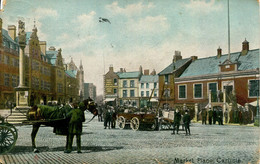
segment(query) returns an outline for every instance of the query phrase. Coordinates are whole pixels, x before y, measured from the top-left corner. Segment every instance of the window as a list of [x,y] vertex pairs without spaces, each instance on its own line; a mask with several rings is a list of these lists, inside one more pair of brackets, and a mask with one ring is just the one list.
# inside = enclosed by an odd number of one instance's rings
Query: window
[[144,83],[141,83],[141,88],[144,88]]
[[168,83],[169,81],[169,76],[167,75],[165,75],[165,83]]
[[117,94],[117,89],[114,89],[114,94]]
[[194,84],[194,98],[202,98],[202,84]]
[[4,84],[5,86],[9,86],[10,76],[9,74],[4,74]]
[[170,90],[169,89],[165,89],[164,92],[164,97],[168,98],[169,96],[170,98]]
[[154,91],[154,97],[157,97],[157,91]]
[[57,73],[58,77],[62,78],[62,72],[59,70],[57,70]]
[[185,99],[186,97],[186,85],[179,85],[179,98],[181,99]]
[[117,85],[117,79],[114,79],[114,85]]
[[4,56],[4,62],[5,64],[9,64],[10,57],[8,56]]
[[57,89],[58,93],[62,93],[63,91],[63,85],[59,83],[58,84],[58,88]]
[[123,88],[126,88],[127,86],[127,81],[125,79],[123,82]]
[[17,81],[17,77],[18,76],[14,75],[12,77],[12,87],[17,87],[18,86]]
[[144,91],[141,91],[141,97],[144,97]]
[[214,94],[215,93],[217,93],[217,83],[209,83],[208,86],[208,91],[212,91],[210,92]]
[[127,90],[123,90],[123,97],[127,97]]
[[249,97],[256,97],[260,95],[258,95],[259,91],[259,80],[249,80]]
[[134,90],[130,90],[130,97],[135,97],[135,93]]
[[134,80],[130,80],[130,86],[132,89],[135,85],[134,84]]
[[149,83],[146,83],[146,88],[149,88]]
[[146,97],[147,97],[151,96],[149,95],[149,91],[146,91]]
[[154,83],[154,88],[158,87],[157,86],[157,83]]
[[39,70],[39,63],[34,61],[32,63],[32,69],[35,70]]

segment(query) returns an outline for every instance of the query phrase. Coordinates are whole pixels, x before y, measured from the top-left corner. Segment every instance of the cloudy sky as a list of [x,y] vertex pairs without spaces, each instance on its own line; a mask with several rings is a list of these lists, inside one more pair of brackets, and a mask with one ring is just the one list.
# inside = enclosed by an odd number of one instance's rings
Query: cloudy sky
[[[31,31],[35,20],[38,31],[39,40],[47,41],[47,47],[54,46],[62,49],[62,54],[66,62],[70,62],[71,56],[77,65],[82,61],[85,72],[85,82],[90,82],[96,84],[98,94],[103,94],[103,75],[108,71],[109,65],[113,65],[116,72],[122,67],[129,71],[137,71],[140,65],[145,69],[155,69],[158,74],[161,71],[171,63],[175,50],[181,51],[183,58],[189,57],[194,55],[200,58],[216,55],[217,49],[220,45],[223,53],[228,53],[227,18],[227,0],[116,0],[54,0],[8,0],[3,13],[0,14],[4,22],[3,27],[7,29],[7,25],[18,25],[18,19],[25,21],[26,31]],[[245,38],[250,42],[250,49],[254,49],[259,48],[259,40],[260,36],[259,29],[259,0],[230,0],[231,49],[231,52],[241,51],[242,43]],[[99,17],[103,17],[110,20],[112,24],[99,22]]]

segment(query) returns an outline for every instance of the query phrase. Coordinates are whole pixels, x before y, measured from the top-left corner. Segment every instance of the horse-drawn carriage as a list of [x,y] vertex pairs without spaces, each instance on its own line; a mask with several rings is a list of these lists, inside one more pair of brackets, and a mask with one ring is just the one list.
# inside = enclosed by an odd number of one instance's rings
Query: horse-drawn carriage
[[[157,114],[149,113],[143,113],[139,112],[135,113],[119,113],[117,116],[117,124],[120,129],[124,129],[130,126],[131,129],[134,130],[171,130],[173,129],[174,115],[174,111],[162,111],[162,116],[158,117],[158,115]],[[180,123],[182,126],[182,131],[184,128],[182,118]]]
[[120,129],[124,129],[126,127],[130,125],[131,129],[133,130],[146,129],[150,129],[155,130],[158,124],[157,123],[157,119],[155,114],[136,113],[135,113],[119,113],[117,116],[117,122]]
[[[68,125],[70,118],[66,116],[66,112],[67,113],[74,108],[67,105],[68,106],[60,107],[53,107],[45,106],[39,105],[41,106],[33,106],[27,113],[27,120],[23,121],[21,125],[32,125],[33,127],[31,135],[32,143],[32,147],[34,150],[34,152],[38,152],[35,142],[36,135],[41,125],[44,125],[54,127],[54,133],[60,135],[66,135],[68,130]],[[0,123],[0,154],[6,153],[10,151],[15,145],[16,141],[18,137],[18,133],[17,130],[13,124],[8,123],[4,117],[0,117],[1,122]],[[83,110],[89,110],[95,117],[97,114],[97,110],[93,101],[88,99],[83,101]]]

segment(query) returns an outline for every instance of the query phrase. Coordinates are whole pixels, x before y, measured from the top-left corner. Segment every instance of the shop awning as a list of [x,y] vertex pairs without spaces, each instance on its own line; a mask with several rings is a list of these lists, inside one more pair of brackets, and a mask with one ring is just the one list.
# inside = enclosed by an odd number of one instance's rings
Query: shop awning
[[115,101],[115,98],[106,98],[104,101],[104,102]]

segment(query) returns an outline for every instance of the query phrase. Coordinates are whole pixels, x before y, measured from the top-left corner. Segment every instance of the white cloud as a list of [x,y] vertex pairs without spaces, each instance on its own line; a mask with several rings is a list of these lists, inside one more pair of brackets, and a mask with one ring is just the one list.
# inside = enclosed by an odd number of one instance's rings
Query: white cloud
[[39,18],[38,19],[45,17],[51,17],[53,18],[58,17],[58,14],[56,10],[49,8],[44,8],[40,7],[36,9],[34,13],[35,18]]
[[163,32],[167,31],[170,27],[170,23],[169,25],[167,18],[165,16],[159,15],[160,16],[151,17],[153,16],[148,16],[144,18],[140,19],[136,22],[135,20],[129,20],[128,25],[128,30],[132,32],[150,33],[156,33]]
[[91,11],[91,12],[87,14],[85,13],[78,16],[77,15],[77,19],[72,22],[78,24],[77,29],[82,30],[91,29],[89,28],[94,28],[97,24],[96,12],[95,11]]
[[211,1],[205,0],[190,0],[190,3],[186,4],[184,4],[184,7],[189,11],[193,12],[206,13],[206,14],[213,11],[218,11],[222,9],[222,5],[220,3],[218,4],[214,1],[216,0],[209,0]]
[[126,8],[123,8],[119,6],[117,1],[116,1],[111,4],[106,6],[106,9],[111,12],[111,13],[117,15],[115,14],[120,14],[128,16],[137,15],[143,12],[153,8],[155,7],[153,3],[151,3],[151,2],[146,5],[141,2],[134,4],[130,4],[126,6],[124,7]]

